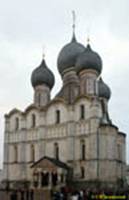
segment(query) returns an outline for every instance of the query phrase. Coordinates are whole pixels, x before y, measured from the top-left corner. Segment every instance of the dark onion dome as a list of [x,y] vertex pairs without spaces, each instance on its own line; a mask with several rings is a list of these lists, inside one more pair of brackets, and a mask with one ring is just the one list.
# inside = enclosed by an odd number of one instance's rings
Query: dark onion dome
[[55,81],[55,80],[54,76],[50,69],[48,68],[44,59],[43,59],[39,67],[38,67],[32,72],[31,79],[32,86],[35,87],[42,84],[46,84],[51,90],[54,85]]
[[98,82],[98,91],[99,97],[103,98],[107,98],[105,99],[109,100],[111,96],[111,91],[107,84],[106,85],[102,79],[101,77]]
[[98,74],[100,74],[102,70],[102,62],[101,58],[98,53],[94,52],[91,48],[89,44],[88,43],[87,47],[86,47],[84,52],[80,54],[78,58],[76,63],[76,67],[77,73],[78,73],[83,70],[86,69],[92,69],[96,71],[97,71]]
[[58,68],[58,69],[61,75],[64,71],[64,70],[68,69],[72,67],[75,67],[76,60],[79,54],[83,52],[84,52],[85,48],[82,44],[78,43],[76,39],[75,34],[73,34],[73,37],[70,43],[66,44],[61,50],[59,54],[57,62]]

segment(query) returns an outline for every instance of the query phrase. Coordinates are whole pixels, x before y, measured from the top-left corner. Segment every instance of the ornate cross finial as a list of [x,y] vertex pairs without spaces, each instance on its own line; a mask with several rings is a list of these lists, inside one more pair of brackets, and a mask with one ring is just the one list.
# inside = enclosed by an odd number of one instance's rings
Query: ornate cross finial
[[76,21],[76,17],[74,9],[72,12],[73,20],[73,27],[72,25],[73,29],[73,33],[75,33]]
[[91,49],[90,44],[90,40],[91,42],[90,37],[90,30],[91,29],[87,28],[87,46],[86,44],[88,50],[89,49],[90,50]]
[[90,42],[90,37],[88,35],[87,40],[88,45]]
[[43,44],[42,51],[42,55],[44,61],[45,58],[45,46]]
[[90,42],[90,30],[88,26],[87,31],[87,43],[89,46]]

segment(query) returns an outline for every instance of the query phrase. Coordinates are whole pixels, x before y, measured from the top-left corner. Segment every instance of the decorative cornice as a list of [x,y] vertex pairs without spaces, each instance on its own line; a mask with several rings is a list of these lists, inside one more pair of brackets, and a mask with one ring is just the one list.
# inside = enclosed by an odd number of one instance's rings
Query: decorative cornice
[[24,114],[26,114],[33,109],[40,110],[39,107],[38,107],[34,104],[29,105],[27,108],[26,108],[24,112],[26,113]]
[[6,117],[10,117],[16,113],[21,114],[19,115],[24,115],[24,113],[20,110],[16,108],[15,108],[13,109],[9,112],[9,113],[4,116]]

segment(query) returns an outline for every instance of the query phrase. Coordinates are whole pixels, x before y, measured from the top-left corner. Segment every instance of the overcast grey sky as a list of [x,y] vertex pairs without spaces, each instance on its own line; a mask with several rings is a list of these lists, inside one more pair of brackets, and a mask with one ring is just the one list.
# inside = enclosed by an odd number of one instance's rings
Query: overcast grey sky
[[[129,19],[128,15],[129,11],[129,0],[63,0],[65,1],[57,0],[52,1],[36,0],[10,0],[1,0],[0,5],[0,76],[1,74],[0,83],[0,134],[1,141],[3,140],[4,120],[3,115],[9,112],[12,108],[16,107],[23,110],[33,101],[33,90],[30,83],[30,78],[32,70],[40,64],[42,57],[42,47],[45,46],[46,61],[48,65],[54,73],[56,78],[56,83],[51,95],[53,95],[58,91],[61,84],[61,80],[57,70],[56,62],[58,54],[63,45],[67,43],[71,40],[72,30],[72,16],[71,11],[76,10],[76,34],[78,41],[86,45],[87,34],[90,35],[92,48],[99,53],[103,60],[103,70],[102,75],[104,80],[110,87],[112,91],[112,96],[109,105],[110,116],[113,122],[119,127],[121,131],[128,133],[129,127],[129,57]],[[128,145],[129,141],[129,137],[127,137],[127,157],[129,163],[129,149]],[[1,147],[1,155],[2,153],[2,145]]]

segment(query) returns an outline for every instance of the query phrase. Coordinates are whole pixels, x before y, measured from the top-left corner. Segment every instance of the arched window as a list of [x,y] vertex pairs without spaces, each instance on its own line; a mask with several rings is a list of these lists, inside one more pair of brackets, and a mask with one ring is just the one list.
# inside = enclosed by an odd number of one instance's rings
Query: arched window
[[81,154],[81,160],[85,160],[85,149],[86,151],[85,145],[85,141],[83,140],[81,140],[80,144],[81,150],[80,148]]
[[58,177],[58,176],[57,172],[52,172],[52,185],[55,186],[57,185]]
[[54,157],[57,159],[59,159],[59,148],[58,143],[55,143],[54,146]]
[[80,119],[85,119],[85,106],[84,105],[80,105]]
[[81,167],[81,178],[85,178],[85,171],[84,167]]
[[49,182],[49,176],[50,176],[49,172],[41,172],[41,183],[42,187],[47,186],[48,186]]
[[56,110],[56,122],[57,124],[60,123],[60,110]]
[[32,114],[32,127],[35,127],[36,125],[36,118],[35,114]]
[[35,149],[33,143],[30,148],[30,161],[33,162],[35,161]]
[[17,116],[15,119],[15,130],[18,130],[19,128],[19,118]]
[[14,145],[14,162],[17,163],[18,161],[18,149],[17,145]]

